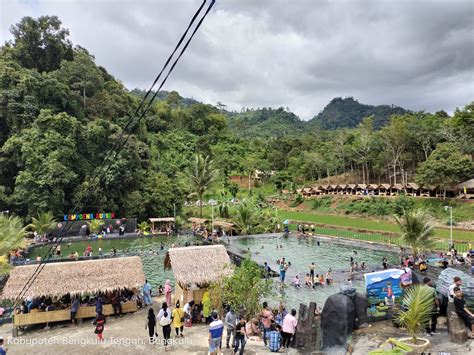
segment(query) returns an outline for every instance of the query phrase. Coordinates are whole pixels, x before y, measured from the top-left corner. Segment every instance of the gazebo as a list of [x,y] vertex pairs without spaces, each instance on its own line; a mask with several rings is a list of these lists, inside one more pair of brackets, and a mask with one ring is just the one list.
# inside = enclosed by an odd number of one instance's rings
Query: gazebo
[[407,195],[414,196],[419,196],[420,190],[420,188],[418,184],[412,182],[408,182],[410,183],[407,183],[406,188]]
[[458,191],[458,196],[459,198],[468,199],[474,198],[474,179],[470,179],[455,186]]
[[166,229],[170,229],[172,223],[175,223],[175,218],[173,217],[162,217],[158,218],[149,218],[149,220],[152,224],[152,225],[151,229],[153,234],[162,234],[167,232],[165,231],[156,231],[155,228],[155,223],[164,225]]
[[367,186],[368,194],[372,196],[377,196],[379,193],[379,185],[377,184],[370,184]]
[[381,196],[385,196],[390,195],[390,191],[391,185],[389,184],[380,184],[379,187],[379,193],[377,193]]
[[397,183],[398,184],[393,184],[390,189],[390,196],[396,196],[401,194],[404,193],[405,189],[405,188],[403,184]]
[[211,283],[218,280],[221,276],[231,274],[233,270],[230,258],[224,246],[222,245],[212,245],[208,246],[197,246],[178,248],[169,248],[169,264],[166,264],[165,258],[165,266],[171,266],[173,271],[175,280],[175,297],[174,301],[180,300],[182,305],[192,300],[196,303],[200,302],[204,293],[209,287]]
[[[65,295],[78,296],[112,292],[125,289],[136,291],[145,284],[145,277],[140,256],[80,261],[45,263],[43,269],[34,280],[29,289],[24,293],[23,298],[38,298],[42,297],[59,298]],[[34,312],[23,314],[14,314],[13,319],[13,332],[15,336],[20,326],[70,320],[70,308],[45,312]],[[2,292],[0,299],[15,300],[37,269],[38,265],[26,265],[13,268]],[[76,315],[77,319],[95,317],[95,306],[80,306]],[[137,304],[134,300],[122,303],[122,313],[137,311]],[[105,304],[102,312],[106,315],[113,314],[112,304]]]
[[234,224],[230,222],[222,221],[218,220],[214,220],[213,225],[213,226],[221,229],[222,230],[226,231],[226,233],[229,233],[229,231],[231,236],[234,228]]
[[366,184],[357,184],[355,187],[355,194],[358,195],[364,195],[366,194],[367,186]]

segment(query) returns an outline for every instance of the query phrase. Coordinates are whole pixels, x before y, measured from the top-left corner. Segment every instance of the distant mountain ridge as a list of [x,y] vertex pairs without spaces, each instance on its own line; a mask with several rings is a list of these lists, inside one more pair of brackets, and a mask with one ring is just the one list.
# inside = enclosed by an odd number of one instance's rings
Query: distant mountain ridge
[[342,98],[338,97],[331,100],[331,102],[317,115],[307,122],[306,126],[310,128],[314,128],[318,127],[329,130],[333,130],[341,128],[355,128],[365,117],[372,116],[374,117],[374,128],[380,128],[388,123],[390,116],[395,115],[401,115],[410,112],[402,107],[386,105],[382,105],[374,106],[360,103],[352,97]]

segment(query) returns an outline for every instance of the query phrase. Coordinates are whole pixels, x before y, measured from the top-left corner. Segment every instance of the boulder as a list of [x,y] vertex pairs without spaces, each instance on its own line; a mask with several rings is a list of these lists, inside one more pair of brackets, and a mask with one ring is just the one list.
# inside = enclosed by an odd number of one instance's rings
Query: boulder
[[345,345],[348,337],[352,332],[354,330],[356,317],[356,309],[352,300],[346,295],[338,293],[332,295],[327,299],[322,312],[321,321],[321,326],[323,338],[323,348],[327,348],[333,346]]
[[356,293],[353,301],[354,301],[355,308],[356,314],[356,327],[358,327],[365,323],[367,323],[368,319],[367,312],[368,300],[366,294]]
[[315,315],[317,307],[316,302],[310,302],[309,307],[304,304],[300,304],[300,308],[298,314],[298,326],[295,335],[293,344],[295,348],[304,349],[304,351],[309,353],[321,350],[321,341],[320,320],[319,316]]
[[449,302],[447,313],[447,322],[448,330],[450,341],[461,344],[466,342],[468,339],[468,333],[467,328],[461,318],[459,318],[454,309],[454,304]]
[[474,277],[460,270],[452,268],[447,268],[441,272],[438,278],[436,286],[437,286],[437,291],[441,294],[447,296],[449,287],[453,282],[453,278],[456,276],[460,277],[462,281],[462,285],[461,287],[465,298],[474,299]]
[[356,295],[356,290],[353,286],[349,285],[342,285],[340,288],[340,289],[339,293],[347,296],[349,296],[353,301]]

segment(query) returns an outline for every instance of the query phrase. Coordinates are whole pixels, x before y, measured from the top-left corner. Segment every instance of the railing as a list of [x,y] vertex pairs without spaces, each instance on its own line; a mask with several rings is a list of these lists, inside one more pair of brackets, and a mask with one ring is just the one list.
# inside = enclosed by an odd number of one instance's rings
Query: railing
[[[362,233],[355,231],[320,227],[314,227],[315,234],[357,240],[397,246],[406,246],[400,237],[396,236],[385,235],[374,233]],[[437,240],[433,243],[432,250],[445,252],[449,250],[449,241]],[[469,251],[469,242],[464,242],[454,241],[455,249],[460,253],[464,253]],[[296,230],[296,225],[291,225],[291,230]]]

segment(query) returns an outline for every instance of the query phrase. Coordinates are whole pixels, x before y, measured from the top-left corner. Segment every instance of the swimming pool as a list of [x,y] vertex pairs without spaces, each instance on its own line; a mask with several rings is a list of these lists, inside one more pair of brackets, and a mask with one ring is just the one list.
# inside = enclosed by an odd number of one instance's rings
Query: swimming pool
[[[369,245],[352,242],[346,242],[333,239],[318,237],[297,238],[292,236],[286,238],[280,235],[258,235],[233,239],[226,246],[229,250],[242,255],[249,250],[252,259],[260,264],[268,262],[273,270],[278,270],[276,259],[285,257],[291,264],[287,272],[286,283],[287,287],[282,292],[275,281],[275,294],[272,298],[272,303],[285,302],[291,307],[298,307],[299,303],[307,303],[314,301],[321,306],[330,295],[339,291],[340,286],[347,283],[351,255],[360,264],[364,261],[367,266],[366,272],[376,269],[381,269],[383,256],[387,258],[390,266],[397,266],[397,254],[385,248],[385,250]],[[90,244],[94,255],[98,255],[98,250],[101,246],[104,255],[108,255],[114,246],[117,250],[117,255],[139,254],[142,260],[145,275],[154,289],[163,284],[168,277],[174,285],[173,271],[163,269],[163,263],[166,252],[172,244],[183,246],[187,242],[202,241],[202,239],[189,236],[156,236],[154,237],[130,237],[118,239],[101,239],[62,243],[62,256],[67,257],[72,251],[82,255],[86,247]],[[315,274],[325,274],[331,267],[333,271],[334,284],[327,286],[317,286],[314,290],[304,286],[304,277],[309,270],[308,266],[313,262],[316,264]],[[28,255],[32,259],[39,255],[44,256],[49,249],[50,245],[33,248]],[[363,272],[359,271],[356,275],[352,283],[360,292],[364,290]],[[302,287],[298,290],[290,285],[295,275],[300,276]],[[164,249],[160,250],[162,242]]]
[[[202,238],[198,239],[191,236],[156,236],[152,237],[131,237],[111,239],[101,239],[77,241],[69,243],[65,242],[61,243],[61,248],[62,256],[67,258],[70,253],[77,252],[81,257],[89,244],[92,248],[94,256],[98,255],[100,246],[104,255],[108,255],[114,246],[117,250],[118,257],[122,255],[139,254],[142,261],[145,275],[152,287],[156,289],[160,285],[164,285],[165,279],[170,279],[174,285],[173,271],[169,270],[164,270],[163,265],[166,252],[174,243],[177,246],[184,246],[186,242],[192,243],[197,240],[202,241]],[[29,259],[35,259],[38,255],[42,257],[47,253],[52,244],[31,249],[28,255]],[[161,244],[163,244],[163,250],[161,250]]]
[[[284,257],[291,265],[286,274],[286,287],[280,292],[277,280],[274,280],[276,296],[273,300],[279,302],[279,297],[291,307],[298,308],[300,303],[315,302],[322,307],[327,298],[332,294],[337,293],[342,285],[348,285],[350,262],[351,256],[359,265],[364,261],[367,266],[365,273],[382,268],[382,261],[385,256],[388,261],[389,267],[396,267],[398,263],[397,253],[388,249],[375,246],[351,243],[349,244],[342,241],[326,238],[307,237],[303,238],[276,236],[240,238],[233,241],[227,246],[229,250],[241,253],[250,251],[252,259],[261,264],[266,261],[274,271],[278,271],[277,259]],[[315,274],[326,274],[330,267],[333,271],[334,285],[318,286],[314,289],[304,285],[304,277],[309,271],[309,266],[313,261],[316,265]],[[365,292],[365,285],[362,271],[358,271],[352,283],[357,290]],[[295,275],[299,276],[302,287],[297,289],[291,285]]]

